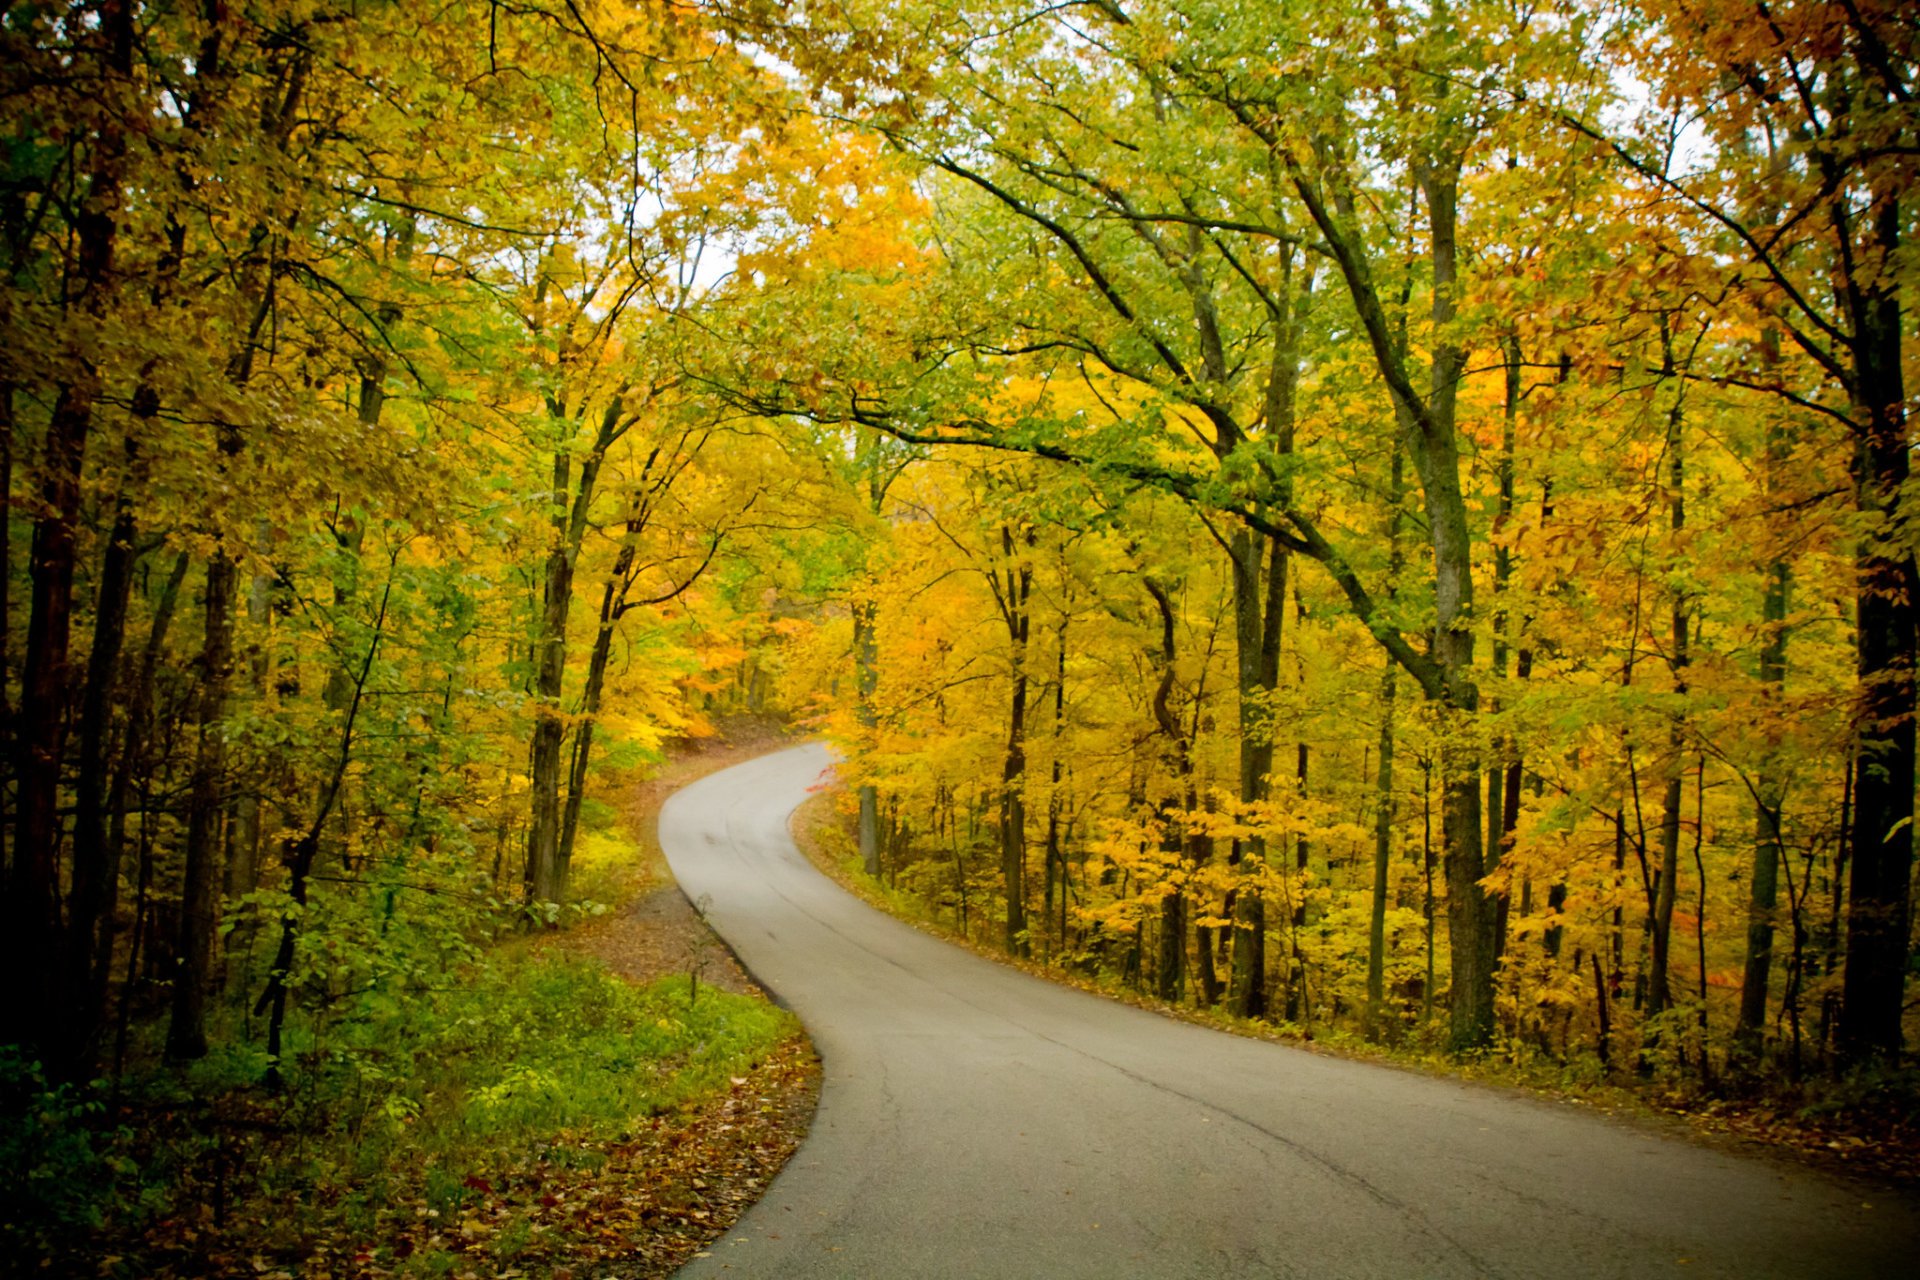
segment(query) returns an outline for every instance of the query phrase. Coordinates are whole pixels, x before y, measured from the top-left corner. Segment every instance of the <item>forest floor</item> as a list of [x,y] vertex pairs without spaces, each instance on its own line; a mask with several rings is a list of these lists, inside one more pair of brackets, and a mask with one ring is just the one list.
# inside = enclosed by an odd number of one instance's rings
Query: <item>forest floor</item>
[[1463,1063],[1438,1053],[1369,1044],[1355,1036],[1331,1036],[1232,1017],[1220,1011],[1162,1002],[1131,988],[1037,961],[1010,956],[1001,947],[961,931],[950,916],[942,917],[920,900],[875,881],[858,868],[850,819],[839,808],[838,788],[814,795],[797,810],[790,825],[798,847],[820,871],[856,897],[910,925],[994,961],[1051,981],[1195,1024],[1292,1045],[1310,1051],[1505,1087],[1646,1123],[1720,1147],[1786,1157],[1830,1173],[1920,1186],[1920,1080],[1913,1069],[1877,1079],[1837,1083],[1818,1076],[1747,1093],[1678,1087],[1615,1073],[1602,1082],[1577,1081],[1548,1062],[1526,1069],[1492,1058]]
[[[676,886],[659,849],[655,825],[664,799],[697,778],[782,745],[781,726],[755,719],[726,722],[717,737],[680,744],[650,775],[607,788],[611,858],[581,886],[608,909],[570,928],[496,944],[485,1001],[511,1002],[553,1052],[541,1058],[533,1041],[497,1046],[495,1071],[519,1072],[535,1091],[592,1086],[608,1043],[617,1064],[646,1053],[627,1025],[661,1028],[657,1061],[633,1060],[628,1105],[581,1127],[531,1119],[512,1135],[488,1142],[396,1116],[342,1121],[343,1098],[268,1096],[246,1082],[188,1084],[115,1104],[107,1121],[118,1176],[152,1188],[150,1209],[126,1200],[97,1230],[59,1235],[0,1217],[0,1273],[12,1274],[10,1257],[42,1276],[155,1277],[247,1276],[260,1280],[331,1280],[432,1275],[464,1280],[557,1280],[668,1276],[721,1235],[759,1196],[805,1135],[818,1099],[821,1067],[806,1034],[745,973]],[[608,975],[631,996],[607,1004]],[[33,1262],[33,1235],[46,1241]]]
[[[640,1277],[666,1276],[726,1232],[763,1191],[805,1136],[818,1099],[821,1066],[803,1032],[733,1086],[730,1093],[685,1109],[634,1146],[622,1177],[681,1190],[679,1210],[634,1218],[621,1234],[629,1255],[610,1257],[600,1274]],[[640,848],[627,903],[583,926],[553,937],[547,945],[595,959],[621,977],[642,985],[677,975],[738,995],[768,998],[713,932],[674,881],[658,843],[657,823],[661,806],[676,791],[702,777],[772,750],[788,742],[786,727],[775,721],[743,717],[726,722],[716,737],[682,743],[662,768],[614,798],[622,825]],[[552,1272],[553,1280],[569,1280],[563,1267]]]

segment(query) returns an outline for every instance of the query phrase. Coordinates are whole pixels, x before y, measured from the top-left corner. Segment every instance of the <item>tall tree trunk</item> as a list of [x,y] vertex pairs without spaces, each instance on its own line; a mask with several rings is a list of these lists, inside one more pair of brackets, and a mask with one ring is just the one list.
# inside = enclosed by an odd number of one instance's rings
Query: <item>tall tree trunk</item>
[[[1264,572],[1268,540],[1243,527],[1232,538],[1233,587],[1240,723],[1239,744],[1239,799],[1248,805],[1266,798],[1273,753],[1270,721],[1272,683],[1265,678],[1268,633],[1277,638],[1284,612],[1287,559],[1276,543],[1271,567]],[[1267,1016],[1265,904],[1258,883],[1267,856],[1264,841],[1253,836],[1235,839],[1227,860],[1244,871],[1236,880],[1228,993],[1228,1009],[1238,1017],[1259,1018]]]
[[[572,455],[563,445],[554,451],[550,500],[551,541],[542,576],[541,610],[534,649],[534,726],[530,748],[531,795],[525,883],[526,900],[531,904],[564,902],[566,868],[560,860],[562,750],[568,731],[561,703],[568,652],[568,626],[573,597],[574,575],[606,450],[623,434],[624,386],[609,399],[589,451],[582,457],[577,481],[572,477]],[[561,406],[549,403],[549,418],[558,425],[572,421]]]
[[204,603],[204,637],[196,715],[197,739],[189,789],[185,870],[180,917],[180,927],[166,1053],[171,1060],[187,1060],[206,1055],[205,1007],[217,913],[217,885],[226,760],[223,723],[232,647],[232,600],[235,566],[225,548],[217,548],[207,566]]
[[[232,664],[233,610],[237,565],[230,547],[222,536],[207,563],[195,757],[190,783],[179,941],[166,1052],[175,1061],[200,1057],[206,1053],[205,1009],[217,919],[222,838],[221,825],[227,809],[224,719]],[[236,393],[249,385],[268,320],[276,313],[279,239],[262,223],[254,252],[243,269],[240,296],[252,302],[248,324],[225,369],[227,382]],[[298,120],[313,55],[310,48],[295,46],[268,131],[277,147],[285,149]],[[216,431],[218,470],[227,473],[244,446],[239,426],[222,419]]]
[[[105,893],[92,961],[94,988],[90,998],[104,1011],[114,949],[115,915],[120,867],[125,855],[128,799],[136,771],[151,771],[147,758],[157,674],[181,591],[191,565],[190,552],[178,552],[154,608],[138,671],[132,681],[127,702],[125,732],[107,796],[109,820],[106,861],[103,871]],[[152,825],[143,817],[143,828]]]
[[[644,497],[637,501],[628,519],[620,550],[604,585],[570,763],[563,820],[557,848],[558,882],[567,884],[586,787],[597,718],[602,703],[615,626],[633,604],[629,602],[640,539],[651,519],[651,504]],[[724,536],[715,530],[705,560],[680,584],[661,596],[643,603],[659,605],[690,588],[706,571]]]
[[[13,749],[14,720],[11,698],[12,608],[11,586],[13,573],[11,527],[16,432],[15,385],[10,379],[0,378],[0,766],[11,772],[17,762]],[[11,808],[6,787],[0,787],[0,889],[12,884],[12,867],[9,853],[11,830]]]
[[[1480,698],[1474,670],[1472,543],[1467,518],[1456,417],[1457,391],[1466,370],[1466,353],[1453,336],[1457,317],[1457,222],[1462,140],[1451,135],[1463,127],[1444,110],[1434,113],[1434,136],[1412,168],[1427,209],[1433,341],[1424,393],[1416,388],[1406,341],[1396,339],[1394,326],[1376,288],[1367,255],[1354,232],[1355,200],[1337,178],[1330,189],[1315,185],[1297,160],[1288,160],[1295,187],[1340,268],[1393,403],[1401,438],[1405,441],[1421,485],[1431,546],[1435,616],[1429,670],[1412,666],[1426,693],[1451,720],[1448,748],[1442,757],[1442,824],[1451,978],[1449,1044],[1456,1053],[1486,1046],[1493,1034],[1494,911],[1479,882],[1485,873],[1480,752],[1472,745]],[[1443,27],[1451,20],[1436,10],[1435,26]]]
[[1180,999],[1184,974],[1186,902],[1182,882],[1191,844],[1186,826],[1175,810],[1181,806],[1190,812],[1196,801],[1193,788],[1190,742],[1171,700],[1176,681],[1176,629],[1170,592],[1152,577],[1143,577],[1144,586],[1155,603],[1161,621],[1161,644],[1154,664],[1161,668],[1150,708],[1174,777],[1175,791],[1161,806],[1158,816],[1162,829],[1162,851],[1170,856],[1169,875],[1175,878],[1160,903],[1160,953],[1155,996],[1169,1002]]
[[[1308,922],[1306,886],[1311,857],[1311,842],[1302,834],[1295,837],[1294,866],[1297,887],[1292,904],[1287,962],[1287,983],[1284,1018],[1289,1022],[1299,1022],[1310,1013],[1306,983],[1306,960],[1299,939]],[[1310,756],[1308,743],[1301,742],[1296,745],[1296,793],[1304,799],[1307,794]]]
[[[1479,714],[1479,694],[1474,675],[1472,546],[1467,520],[1455,419],[1456,392],[1466,366],[1466,352],[1443,337],[1434,347],[1424,415],[1416,415],[1411,449],[1425,496],[1433,557],[1435,616],[1434,655],[1442,672],[1445,702],[1455,717],[1469,722]],[[1457,734],[1443,760],[1442,819],[1451,979],[1450,1044],[1456,1052],[1489,1044],[1493,1032],[1494,911],[1479,882],[1485,873],[1479,757],[1468,734]],[[1429,212],[1432,291],[1431,318],[1437,333],[1448,334],[1456,317],[1458,160],[1434,167],[1422,166],[1420,181]]]
[[1028,955],[1025,901],[1025,825],[1026,720],[1029,683],[1027,656],[1031,622],[1030,603],[1033,569],[1025,553],[1032,550],[1038,534],[1030,527],[1018,541],[1011,527],[1001,527],[1001,551],[1006,567],[1002,596],[1002,612],[1008,632],[1011,665],[1006,746],[1004,751],[999,813],[1002,868],[1006,901],[1004,944],[1010,954]]
[[[258,889],[263,836],[263,807],[261,789],[257,784],[242,787],[230,798],[221,896],[227,904],[235,904]],[[271,635],[275,573],[263,564],[249,578],[246,601],[249,642],[245,651],[246,695],[260,705],[265,705],[273,664]],[[249,956],[260,925],[256,913],[249,911],[244,920],[224,940],[218,983],[223,987],[233,979],[232,962],[234,955]],[[285,759],[277,748],[269,748],[269,757],[255,766],[257,774],[271,773]],[[264,519],[256,524],[256,539],[264,546],[270,533]]]
[[1063,931],[1053,929],[1055,890],[1055,876],[1064,872],[1064,855],[1061,842],[1061,818],[1064,807],[1062,796],[1066,734],[1064,717],[1067,645],[1070,609],[1064,603],[1056,635],[1054,693],[1052,710],[1050,782],[1045,843],[1045,861],[1043,917],[1049,935],[1048,956],[1063,940]]
[[[1902,1048],[1901,1026],[1909,949],[1916,745],[1916,610],[1920,610],[1920,581],[1909,542],[1901,532],[1908,517],[1899,507],[1911,471],[1902,352],[1904,330],[1896,274],[1888,266],[1874,282],[1849,289],[1856,388],[1856,418],[1866,426],[1855,453],[1857,502],[1877,523],[1861,537],[1857,558],[1857,653],[1859,746],[1852,830],[1846,961],[1837,1045],[1844,1062],[1897,1058]],[[1901,203],[1893,193],[1882,191],[1871,216],[1881,263],[1894,263],[1901,248]]]
[[567,628],[576,550],[566,539],[565,498],[567,491],[567,458],[556,453],[554,501],[556,508],[554,539],[542,575],[542,606],[535,649],[534,704],[535,723],[531,742],[530,817],[526,869],[526,896],[530,903],[558,903],[562,891],[558,879],[558,845],[560,825],[560,759],[566,729],[561,709],[567,646]]
[[[1390,656],[1382,672],[1379,699],[1378,767],[1376,777],[1373,863],[1370,896],[1368,947],[1366,1031],[1368,1039],[1378,1041],[1385,1028],[1385,916],[1390,874],[1394,809],[1394,774],[1396,743],[1395,710],[1398,668]],[[1397,597],[1398,580],[1404,564],[1401,540],[1404,522],[1401,508],[1404,500],[1404,452],[1397,441],[1393,450],[1388,495],[1388,531],[1389,553],[1387,597],[1390,602]]]
[[[1777,907],[1778,879],[1783,850],[1781,809],[1785,786],[1779,763],[1770,752],[1761,765],[1754,786],[1754,863],[1750,881],[1746,951],[1739,1013],[1735,1033],[1735,1048],[1751,1062],[1758,1060],[1766,1022],[1774,942],[1774,915]],[[1777,558],[1767,565],[1764,588],[1759,676],[1765,701],[1775,701],[1785,685],[1788,636],[1787,617],[1791,574],[1785,561]]]
[[559,877],[564,883],[573,857],[587,782],[597,715],[601,705],[606,671],[610,661],[612,638],[617,617],[620,586],[630,566],[632,557],[623,547],[623,555],[603,588],[603,595],[569,762],[564,806],[556,854],[561,871]]
[[[1239,800],[1250,805],[1267,797],[1273,756],[1271,700],[1277,685],[1291,557],[1282,543],[1244,527],[1234,533],[1230,543],[1239,704]],[[1291,501],[1290,463],[1295,450],[1300,339],[1311,303],[1314,276],[1309,268],[1295,281],[1292,255],[1283,259],[1278,292],[1267,303],[1274,337],[1263,401],[1266,448],[1276,467],[1276,497],[1283,505]],[[1228,862],[1252,861],[1255,877],[1240,877],[1235,888],[1228,1008],[1239,1017],[1259,1018],[1267,1015],[1265,911],[1257,880],[1265,860],[1264,842],[1256,837],[1233,843]]]
[[[858,600],[853,607],[853,653],[855,665],[856,716],[864,734],[871,736],[878,725],[874,700],[878,685],[878,675],[875,624],[875,606],[871,600]],[[858,843],[863,868],[868,875],[877,877],[880,873],[877,790],[871,782],[862,782],[858,789]]]
[[[877,724],[875,699],[878,687],[876,604],[870,597],[853,603],[856,718],[870,741]],[[887,492],[905,465],[905,458],[891,455],[880,433],[863,428],[855,432],[855,460],[864,483],[867,512],[877,522],[884,511]],[[880,848],[878,795],[873,783],[863,782],[858,788],[857,838],[864,871],[876,877],[880,874]]]
[[68,930],[69,954],[64,961],[67,1038],[59,1057],[65,1074],[84,1079],[96,1060],[105,1014],[102,989],[95,981],[94,962],[112,905],[118,869],[107,839],[108,741],[134,569],[136,563],[134,501],[142,482],[136,437],[128,436],[127,462],[100,570],[93,639],[81,704]]
[[[1670,754],[1662,797],[1659,869],[1651,908],[1650,929],[1651,954],[1647,1012],[1657,1016],[1673,1004],[1670,973],[1672,917],[1677,893],[1678,850],[1680,845],[1684,731],[1679,712],[1671,729]],[[1676,548],[1685,528],[1685,447],[1682,408],[1677,402],[1669,415],[1667,445],[1669,469],[1668,482],[1669,531]],[[1671,601],[1669,662],[1676,698],[1684,699],[1688,690],[1690,597],[1684,589],[1674,588]],[[1670,344],[1666,359],[1671,370],[1672,360]]]
[[[1522,389],[1520,344],[1517,337],[1508,333],[1500,342],[1504,363],[1504,390],[1501,448],[1496,462],[1497,498],[1493,552],[1493,641],[1491,669],[1495,681],[1506,678],[1509,654],[1519,627],[1506,599],[1514,566],[1510,540],[1514,505],[1518,410]],[[1522,770],[1517,743],[1511,734],[1502,734],[1496,745],[1494,762],[1487,775],[1487,822],[1486,858],[1489,869],[1499,866],[1517,822],[1519,786]],[[1493,929],[1493,946],[1496,957],[1504,953],[1512,895],[1510,888],[1497,896]],[[1529,665],[1523,653],[1517,674],[1524,679]]]
[[[70,372],[56,392],[42,447],[39,492],[29,562],[30,598],[17,730],[15,841],[7,893],[0,896],[0,931],[4,931],[9,983],[0,1023],[0,1039],[45,1051],[57,1045],[62,1016],[59,993],[69,989],[58,968],[64,954],[58,902],[59,790],[66,743],[72,601],[86,449],[104,379],[90,352],[68,352]],[[97,319],[105,313],[111,288],[127,148],[123,123],[107,112],[94,136],[90,175],[73,221],[74,269],[64,287],[64,303]],[[134,32],[132,6],[123,0],[106,0],[99,11],[100,69],[106,82],[124,84],[131,78]]]

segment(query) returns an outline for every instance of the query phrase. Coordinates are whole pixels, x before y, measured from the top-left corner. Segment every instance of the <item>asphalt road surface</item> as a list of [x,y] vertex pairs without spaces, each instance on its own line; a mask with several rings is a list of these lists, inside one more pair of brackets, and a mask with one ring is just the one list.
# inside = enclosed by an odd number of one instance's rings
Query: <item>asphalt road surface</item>
[[753,972],[802,1017],[824,1059],[824,1089],[811,1133],[761,1201],[681,1277],[1407,1277],[1920,1277],[1920,1203],[1913,1194],[1826,1178],[1773,1160],[1729,1154],[1572,1107],[1219,1033],[1056,986],[971,955],[871,910],[816,872],[793,847],[787,820],[831,765],[826,748],[809,744],[714,774],[670,798],[659,826],[673,872]]

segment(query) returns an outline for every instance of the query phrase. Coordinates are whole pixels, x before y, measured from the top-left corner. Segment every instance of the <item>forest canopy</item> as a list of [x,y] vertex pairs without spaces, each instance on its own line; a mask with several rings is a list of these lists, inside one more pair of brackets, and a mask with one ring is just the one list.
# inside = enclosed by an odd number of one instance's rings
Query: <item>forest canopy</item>
[[1252,3],[1242,0],[398,3],[100,0],[1,6],[0,697],[7,987],[0,1038],[56,1082],[120,1075],[144,1053],[177,1063],[244,1046],[269,1088],[325,1057],[289,1048],[369,1000],[411,1001],[502,939],[592,910],[579,856],[633,770],[738,711],[789,715],[840,750],[849,836],[866,872],[1005,951],[1201,1010],[1376,1040],[1704,1083],[1893,1065],[1913,1031],[1916,576],[1911,451],[1920,28],[1895,0]]

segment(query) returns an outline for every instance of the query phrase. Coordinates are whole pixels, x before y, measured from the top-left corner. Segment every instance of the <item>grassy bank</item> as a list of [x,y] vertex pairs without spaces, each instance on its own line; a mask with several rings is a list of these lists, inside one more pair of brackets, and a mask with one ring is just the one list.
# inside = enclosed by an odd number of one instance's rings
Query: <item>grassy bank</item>
[[657,904],[679,898],[651,837],[659,803],[675,786],[728,760],[735,749],[711,744],[606,789],[616,801],[589,808],[576,883],[589,908],[564,915],[572,927],[528,935],[513,925],[511,905],[446,924],[435,956],[401,967],[323,951],[302,960],[300,1015],[289,1019],[278,1088],[270,1087],[255,983],[237,972],[213,1020],[212,1053],[185,1066],[164,1061],[159,1009],[135,1010],[119,1076],[57,1088],[19,1054],[0,1050],[0,1272],[8,1275],[329,1277],[668,1274],[749,1205],[804,1132],[818,1069],[797,1021],[745,984],[682,962],[705,932],[688,908],[664,919]]
[[625,1169],[617,1214],[585,1223],[555,1193],[617,1162],[640,1133],[734,1091],[756,1067],[779,1059],[799,1032],[792,1017],[763,1000],[690,985],[682,976],[636,987],[589,961],[557,954],[532,954],[473,964],[448,989],[403,999],[368,999],[321,1042],[309,1039],[294,1050],[306,1068],[277,1096],[256,1088],[263,1063],[246,1047],[214,1057],[181,1074],[160,1068],[111,1088],[47,1090],[13,1061],[3,1086],[14,1100],[0,1145],[17,1174],[0,1193],[9,1266],[67,1274],[319,1274],[345,1267],[357,1273],[425,1276],[455,1273],[467,1263],[526,1268],[572,1252],[575,1235],[627,1230],[652,1215],[688,1211],[689,1180]]

